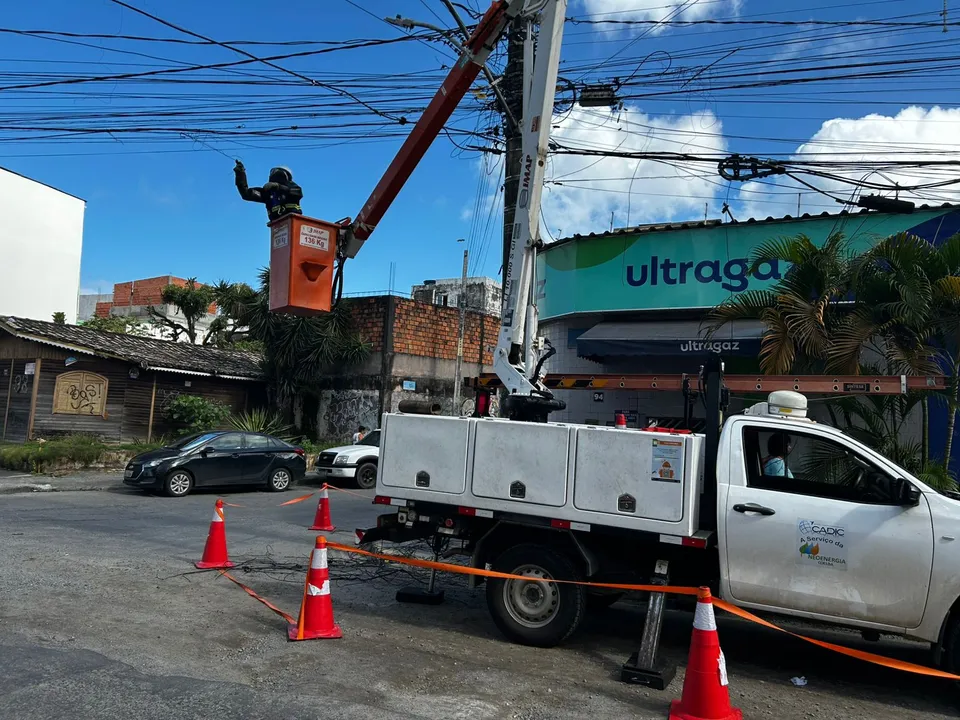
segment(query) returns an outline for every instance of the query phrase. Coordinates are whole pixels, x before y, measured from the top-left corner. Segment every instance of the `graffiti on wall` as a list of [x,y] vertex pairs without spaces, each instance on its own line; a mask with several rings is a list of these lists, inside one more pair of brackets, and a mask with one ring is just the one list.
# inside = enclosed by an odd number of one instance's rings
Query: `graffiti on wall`
[[54,404],[53,413],[58,414],[89,415],[105,416],[108,387],[108,380],[104,377],[94,373],[82,371],[73,371],[60,374],[56,379],[54,395]]
[[347,439],[354,433],[360,424],[371,429],[379,427],[379,395],[377,391],[367,390],[327,390],[320,394],[317,416],[317,429],[319,437],[325,439]]
[[29,391],[32,387],[32,376],[21,374],[14,376],[13,383],[13,391],[16,393],[24,393]]
[[178,390],[166,388],[157,388],[156,395],[155,406],[161,413],[166,411],[174,400],[180,396],[180,391]]

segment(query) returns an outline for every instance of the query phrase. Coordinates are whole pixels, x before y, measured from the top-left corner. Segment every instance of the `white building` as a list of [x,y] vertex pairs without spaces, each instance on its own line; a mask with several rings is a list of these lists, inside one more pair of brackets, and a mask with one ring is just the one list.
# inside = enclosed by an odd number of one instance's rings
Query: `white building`
[[[468,277],[466,283],[466,309],[500,317],[502,302],[502,290],[500,282],[488,277]],[[448,278],[450,279],[425,280],[423,284],[414,286],[411,291],[413,299],[422,302],[457,308],[462,284],[461,278]]]
[[63,311],[67,323],[75,323],[77,317],[84,216],[86,204],[84,200],[0,167],[0,301],[0,315],[50,321],[55,313]]

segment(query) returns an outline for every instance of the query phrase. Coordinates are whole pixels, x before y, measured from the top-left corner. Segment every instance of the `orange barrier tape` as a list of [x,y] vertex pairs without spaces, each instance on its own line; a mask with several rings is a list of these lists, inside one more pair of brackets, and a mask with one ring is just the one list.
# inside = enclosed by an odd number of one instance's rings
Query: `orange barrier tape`
[[244,584],[235,578],[228,572],[221,570],[221,575],[225,577],[237,585],[249,595],[272,611],[279,615],[289,623],[293,624],[298,621],[285,612],[278,608]]
[[[786,634],[825,649],[880,666],[926,676],[952,680],[960,680],[960,676],[935,669],[815,639],[787,630],[727,602],[714,597],[713,604],[718,608],[743,619]],[[406,565],[447,572],[502,579],[530,580],[528,577],[464,566],[406,557],[377,553],[333,542],[327,542],[328,549],[357,554]],[[698,589],[690,587],[587,582],[563,580],[553,582],[600,588],[694,596],[698,595]]]
[[244,506],[237,504],[230,503],[225,501],[222,501],[223,505],[235,508],[243,508]]
[[727,612],[760,625],[783,633],[823,648],[837,652],[846,656],[889,668],[932,677],[953,680],[960,680],[960,675],[958,675],[864,651],[859,650],[812,638],[795,633],[778,626],[730,603],[714,598],[714,605]]
[[[432,569],[463,574],[504,579],[529,580],[529,577],[471,567],[426,560],[377,553],[328,541],[327,548],[348,552],[427,569]],[[565,580],[554,580],[554,582],[565,584],[583,585],[592,587],[630,591],[665,592],[669,594],[697,596],[700,589],[691,587],[627,584],[586,582]]]
[[372,502],[372,497],[353,491],[348,490],[330,485],[325,483],[322,488],[355,496]]
[[302,502],[311,498],[315,494],[311,492],[311,493],[306,494],[282,503],[278,506],[284,506],[296,504]]

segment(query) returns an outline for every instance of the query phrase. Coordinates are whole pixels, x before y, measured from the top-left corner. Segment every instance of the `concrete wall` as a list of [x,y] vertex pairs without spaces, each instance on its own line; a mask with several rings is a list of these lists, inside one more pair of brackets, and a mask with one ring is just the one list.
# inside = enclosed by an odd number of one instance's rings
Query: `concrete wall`
[[112,302],[113,296],[111,292],[104,294],[83,294],[79,295],[77,322],[81,322],[95,318],[98,304]]
[[0,300],[0,314],[50,321],[55,312],[65,312],[67,323],[76,323],[79,289],[85,201],[45,185],[0,168]]
[[[331,375],[320,390],[316,421],[318,440],[339,442],[347,440],[360,423],[369,428],[379,427],[381,413],[396,411],[401,400],[422,400],[441,403],[443,414],[453,414],[456,365],[458,312],[456,308],[431,305],[393,296],[351,299],[355,325],[371,346],[371,354],[361,366],[346,368]],[[489,371],[499,323],[496,317],[469,311],[466,316],[461,377],[472,376]],[[472,392],[461,392],[461,408],[472,410]]]

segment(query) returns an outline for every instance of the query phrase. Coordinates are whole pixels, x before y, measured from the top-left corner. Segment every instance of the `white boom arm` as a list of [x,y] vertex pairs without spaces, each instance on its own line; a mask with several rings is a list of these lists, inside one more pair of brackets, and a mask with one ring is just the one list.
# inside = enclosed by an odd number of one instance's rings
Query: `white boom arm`
[[504,304],[498,341],[494,359],[494,370],[511,396],[551,399],[552,395],[542,382],[543,373],[538,364],[544,341],[537,337],[538,323],[535,286],[536,255],[540,242],[540,210],[557,79],[567,0],[547,0],[540,3],[539,32],[535,39],[533,30],[537,17],[525,7],[527,29],[524,52],[524,97],[522,122],[522,153],[521,174],[514,223],[511,229],[508,259],[503,275]]
[[[521,17],[526,20],[522,121],[522,173],[518,198],[504,198],[516,204],[515,223],[510,230],[510,246],[503,278],[504,306],[493,368],[515,402],[508,402],[510,417],[545,421],[547,412],[564,407],[542,383],[542,363],[553,351],[541,355],[545,342],[536,336],[538,327],[535,293],[536,252],[540,244],[539,231],[540,207],[567,0],[494,0],[465,43],[458,60],[394,158],[355,220],[342,220],[339,255],[340,263],[356,254],[386,212],[479,73],[485,61],[514,18]],[[539,22],[539,31],[535,37],[533,29]]]

